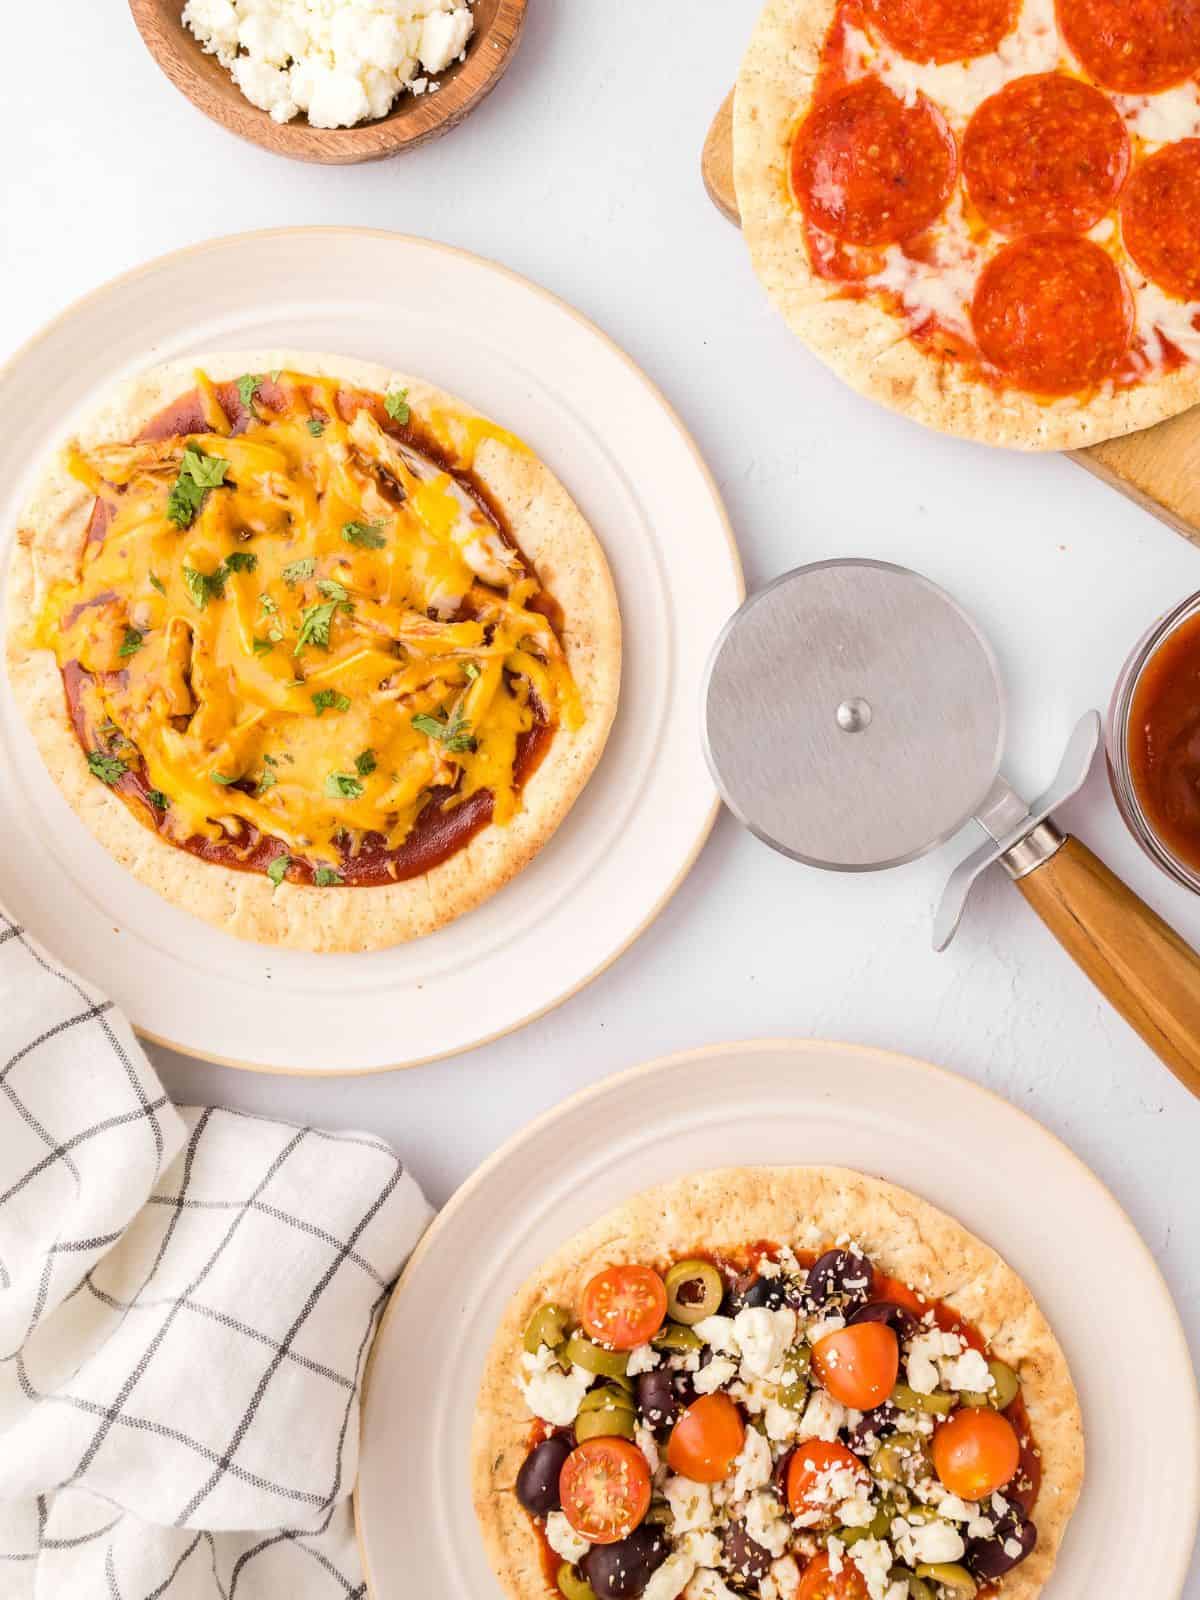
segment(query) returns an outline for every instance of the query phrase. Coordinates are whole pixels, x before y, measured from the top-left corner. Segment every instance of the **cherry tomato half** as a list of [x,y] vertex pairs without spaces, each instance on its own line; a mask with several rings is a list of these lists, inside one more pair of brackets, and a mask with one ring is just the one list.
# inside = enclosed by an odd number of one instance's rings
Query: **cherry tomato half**
[[828,1554],[822,1553],[812,1559],[804,1569],[795,1600],[868,1600],[868,1589],[859,1569],[848,1558],[844,1558],[840,1573],[834,1576]]
[[606,1436],[591,1439],[578,1446],[567,1458],[560,1472],[559,1489],[564,1514],[574,1530],[592,1544],[613,1544],[626,1538],[642,1522],[651,1502],[651,1473],[646,1459],[635,1445],[620,1437]]
[[935,1432],[932,1443],[933,1462],[939,1479],[948,1491],[966,1501],[977,1501],[1004,1487],[1017,1473],[1020,1462],[1020,1444],[1014,1428],[1005,1416],[985,1408],[958,1410]]
[[870,1485],[870,1477],[865,1464],[842,1443],[814,1440],[804,1442],[795,1449],[789,1462],[786,1478],[786,1497],[792,1516],[819,1513],[828,1518],[831,1526],[834,1520],[834,1505],[853,1495],[853,1486],[831,1494],[830,1475],[844,1470],[865,1486]]
[[736,1404],[726,1394],[715,1393],[698,1398],[685,1410],[671,1433],[667,1448],[667,1461],[672,1471],[695,1481],[708,1483],[721,1481],[729,1475],[745,1441],[745,1425]]
[[631,1264],[608,1267],[592,1278],[585,1287],[581,1301],[580,1318],[583,1328],[591,1339],[617,1350],[630,1350],[649,1341],[662,1325],[667,1313],[667,1294],[662,1278],[649,1267]]
[[812,1362],[817,1377],[826,1390],[845,1406],[867,1411],[885,1402],[895,1386],[899,1370],[899,1343],[895,1333],[886,1323],[862,1322],[831,1333],[820,1339],[813,1349]]

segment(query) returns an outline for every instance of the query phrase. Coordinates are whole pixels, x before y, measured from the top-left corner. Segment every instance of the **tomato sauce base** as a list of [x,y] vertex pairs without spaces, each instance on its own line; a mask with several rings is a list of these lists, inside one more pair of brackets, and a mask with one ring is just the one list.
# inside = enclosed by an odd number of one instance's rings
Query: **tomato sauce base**
[[[111,786],[143,822],[169,843],[211,863],[235,870],[264,873],[274,859],[289,854],[288,882],[312,884],[318,865],[289,852],[282,841],[244,822],[244,837],[210,840],[196,834],[180,841],[167,830],[168,811],[161,811],[150,799],[153,790],[140,757],[132,761],[130,745],[113,749],[96,717],[97,683],[78,661],[67,661],[61,670],[69,719],[86,754],[95,751],[121,756],[128,770]],[[494,796],[483,789],[460,801],[451,788],[434,788],[404,842],[390,850],[382,832],[367,832],[355,848],[342,840],[337,875],[348,887],[378,887],[424,875],[456,854],[492,821]],[[512,548],[520,550],[501,512],[475,475],[453,468],[443,448],[412,417],[404,427],[389,416],[380,400],[356,390],[340,389],[335,397],[340,417],[347,422],[364,407],[389,435],[430,459],[467,489]],[[139,441],[209,432],[198,392],[192,391],[161,410],[139,433]],[[548,750],[556,730],[534,700],[535,724],[518,739],[513,775],[518,792],[528,782]],[[244,432],[253,414],[242,403],[235,381],[214,386],[235,435]],[[283,412],[286,395],[281,386],[264,377],[255,389],[255,403],[264,410]],[[103,543],[110,517],[108,504],[97,496],[86,529],[87,542]],[[550,595],[542,594],[529,603],[560,632],[562,612]],[[119,682],[123,673],[105,675]]]
[[1133,696],[1128,722],[1127,747],[1132,783],[1149,826],[1173,854],[1194,870],[1200,871],[1200,615],[1181,623],[1158,647],[1143,667]]

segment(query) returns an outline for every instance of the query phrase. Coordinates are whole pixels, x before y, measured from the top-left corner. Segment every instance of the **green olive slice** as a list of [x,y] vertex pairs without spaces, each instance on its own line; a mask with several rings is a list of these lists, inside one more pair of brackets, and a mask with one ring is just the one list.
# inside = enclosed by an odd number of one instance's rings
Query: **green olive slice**
[[549,1303],[542,1306],[534,1313],[527,1326],[524,1336],[524,1347],[527,1353],[535,1354],[541,1345],[555,1350],[565,1339],[571,1320],[571,1313],[559,1304]]
[[946,1563],[926,1564],[919,1564],[916,1570],[917,1579],[928,1579],[933,1583],[955,1591],[955,1593],[970,1597],[977,1593],[977,1585],[975,1580],[965,1567],[956,1563]]
[[991,1403],[997,1410],[1005,1411],[1019,1395],[1021,1385],[1018,1374],[1007,1364],[997,1359],[991,1359],[988,1363],[994,1386],[989,1398]]
[[908,1600],[935,1600],[934,1590],[925,1582],[903,1567],[893,1567],[889,1574],[889,1584],[904,1580],[907,1584],[907,1594]]
[[880,1443],[871,1455],[869,1464],[872,1475],[886,1482],[907,1483],[927,1475],[931,1464],[928,1448],[920,1435],[896,1435]]
[[558,1589],[567,1600],[597,1600],[594,1590],[571,1563],[565,1562],[559,1567],[556,1577]]
[[941,1393],[925,1394],[919,1393],[903,1383],[898,1382],[889,1397],[889,1402],[902,1411],[918,1411],[933,1415],[946,1416],[953,1411],[957,1402],[954,1395]]
[[692,1328],[678,1323],[668,1322],[651,1338],[652,1348],[679,1353],[699,1352],[703,1347],[703,1340]]
[[630,1394],[614,1380],[602,1384],[588,1391],[580,1403],[580,1412],[602,1409],[626,1410],[632,1415],[635,1409],[634,1402]]
[[724,1284],[719,1272],[712,1264],[701,1259],[689,1259],[672,1265],[665,1277],[669,1316],[679,1323],[690,1326],[718,1312],[724,1297]]
[[618,1436],[632,1440],[635,1434],[635,1414],[630,1409],[605,1406],[579,1412],[575,1420],[574,1429],[577,1441],[581,1443],[590,1438]]
[[805,1341],[794,1345],[787,1354],[783,1363],[784,1373],[793,1375],[779,1390],[777,1398],[780,1405],[797,1412],[802,1411],[807,1403],[810,1391],[809,1375],[811,1363],[811,1349]]
[[622,1351],[612,1351],[595,1344],[583,1335],[576,1333],[567,1342],[563,1351],[563,1358],[572,1365],[577,1365],[599,1376],[613,1378],[625,1376],[630,1353]]

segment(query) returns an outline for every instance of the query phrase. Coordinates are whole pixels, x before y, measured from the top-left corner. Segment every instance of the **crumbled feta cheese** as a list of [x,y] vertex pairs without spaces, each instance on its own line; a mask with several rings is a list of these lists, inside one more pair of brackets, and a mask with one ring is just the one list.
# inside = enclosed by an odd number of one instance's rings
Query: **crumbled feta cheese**
[[694,1380],[694,1388],[698,1394],[710,1394],[723,1387],[733,1379],[737,1372],[737,1368],[733,1360],[724,1356],[716,1356],[696,1373]]
[[674,1531],[676,1538],[692,1530],[704,1531],[710,1527],[713,1519],[712,1491],[709,1485],[697,1482],[681,1476],[672,1476],[666,1482],[663,1492],[672,1514]]
[[965,1544],[957,1529],[950,1523],[938,1519],[925,1523],[908,1523],[903,1517],[893,1520],[891,1532],[898,1552],[905,1563],[914,1566],[921,1563],[937,1564],[958,1562],[965,1551]]
[[884,1600],[889,1586],[890,1573],[893,1562],[892,1551],[887,1541],[869,1538],[855,1542],[848,1550],[849,1557],[859,1571],[866,1583],[871,1600]]
[[746,1531],[750,1538],[765,1548],[773,1556],[780,1557],[790,1542],[791,1530],[778,1499],[775,1495],[760,1490],[752,1495],[746,1506],[743,1518]]
[[685,1600],[740,1600],[737,1596],[731,1591],[717,1572],[709,1569],[698,1569],[685,1591]]
[[995,1524],[991,1519],[985,1516],[975,1516],[967,1525],[967,1535],[970,1540],[991,1538],[995,1530]]
[[187,0],[181,16],[204,50],[216,56],[249,101],[283,123],[304,111],[313,127],[342,127],[385,115],[404,88],[419,92],[434,88],[426,75],[442,71],[463,54],[475,24],[470,0],[346,0],[341,5],[308,0]]
[[835,1510],[839,1523],[846,1527],[866,1527],[873,1521],[876,1509],[871,1500],[869,1489],[864,1486],[858,1489],[854,1496],[843,1501]]
[[713,1315],[702,1319],[693,1326],[693,1331],[716,1352],[740,1356],[740,1349],[734,1334],[734,1318],[718,1315]]
[[1004,1540],[1003,1547],[1005,1554],[1011,1559],[1015,1560],[1019,1559],[1023,1551],[1023,1547],[1020,1541],[1014,1537],[1009,1537]]
[[661,1358],[659,1353],[649,1344],[643,1344],[636,1347],[630,1352],[626,1371],[628,1376],[633,1377],[653,1370],[659,1365]]
[[697,1564],[694,1558],[683,1550],[677,1550],[667,1557],[666,1561],[653,1573],[643,1592],[642,1600],[676,1600],[687,1587],[695,1573]]
[[541,1345],[535,1355],[523,1354],[520,1360],[528,1376],[518,1377],[517,1384],[529,1408],[534,1415],[553,1426],[565,1427],[574,1422],[581,1400],[592,1382],[592,1374],[577,1365],[565,1374],[555,1365],[553,1352]]
[[968,1348],[960,1356],[939,1361],[940,1376],[943,1386],[951,1390],[984,1393],[991,1391],[995,1385],[984,1356],[975,1348]]
[[772,1454],[768,1440],[754,1428],[747,1428],[743,1448],[735,1460],[731,1497],[735,1500],[742,1499],[770,1481],[773,1469]]
[[652,1475],[659,1471],[661,1464],[657,1440],[652,1430],[639,1422],[635,1427],[634,1441],[646,1459]]
[[835,1578],[840,1576],[844,1565],[843,1560],[845,1549],[844,1542],[835,1536],[829,1536],[826,1545],[826,1551],[828,1556],[830,1572]]
[[814,1345],[821,1339],[832,1333],[840,1331],[845,1328],[846,1323],[844,1318],[836,1314],[832,1314],[809,1324],[806,1330],[806,1336],[810,1345]]
[[906,1364],[906,1371],[909,1386],[920,1394],[932,1394],[938,1386],[940,1374],[935,1363],[940,1356],[955,1357],[961,1352],[962,1344],[956,1335],[934,1328],[928,1332],[917,1335],[911,1342]]
[[1002,1518],[1007,1515],[1010,1508],[1009,1502],[998,1490],[991,1495],[991,1507],[997,1518]]
[[571,1525],[562,1511],[553,1511],[548,1515],[546,1523],[546,1539],[551,1549],[565,1561],[576,1563],[592,1549],[590,1543],[579,1535]]
[[800,1570],[796,1561],[791,1555],[780,1558],[772,1563],[769,1574],[777,1589],[780,1600],[795,1600],[800,1581]]
[[721,1542],[717,1535],[710,1531],[691,1531],[684,1536],[680,1547],[692,1560],[696,1567],[719,1567],[721,1560]]
[[757,1265],[758,1276],[772,1281],[782,1275],[783,1269],[779,1262],[767,1256],[762,1256]]
[[795,1339],[797,1322],[795,1312],[787,1307],[774,1310],[763,1307],[746,1307],[734,1318],[734,1333],[742,1353],[741,1371],[744,1378],[768,1378],[782,1367],[783,1357]]
[[801,1419],[795,1409],[783,1406],[773,1400],[767,1402],[764,1413],[764,1418],[768,1439],[777,1442],[788,1442],[798,1434]]
[[845,1421],[845,1408],[823,1389],[816,1389],[811,1395],[800,1422],[799,1435],[802,1439],[815,1438],[830,1442],[835,1441]]
[[967,1503],[957,1496],[947,1493],[943,1493],[936,1500],[938,1515],[953,1521],[969,1521],[975,1517],[978,1509],[976,1505]]

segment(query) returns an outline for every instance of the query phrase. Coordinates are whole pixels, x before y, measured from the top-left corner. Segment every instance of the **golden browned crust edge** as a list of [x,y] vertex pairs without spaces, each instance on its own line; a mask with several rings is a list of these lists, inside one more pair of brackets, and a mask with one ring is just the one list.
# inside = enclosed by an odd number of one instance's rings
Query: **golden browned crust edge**
[[994,1352],[1020,1372],[1024,1399],[1041,1457],[1043,1481],[1034,1515],[1040,1536],[1035,1552],[999,1585],[1000,1600],[1033,1600],[1048,1580],[1083,1481],[1084,1451],[1080,1408],[1064,1354],[1027,1287],[995,1251],[946,1214],[905,1189],[860,1173],[835,1167],[725,1168],[697,1173],[637,1195],[564,1243],[520,1288],[508,1306],[488,1355],[479,1391],[472,1443],[472,1491],[482,1536],[494,1570],[512,1600],[530,1600],[544,1589],[539,1542],[513,1491],[533,1423],[515,1383],[525,1327],[536,1306],[549,1299],[576,1305],[586,1281],[606,1264],[682,1256],[698,1248],[737,1248],[760,1238],[812,1249],[847,1235],[859,1243],[878,1268],[957,1310],[987,1338]]
[[[50,650],[36,647],[29,633],[51,582],[74,573],[92,497],[67,473],[61,450],[48,462],[20,519],[8,576],[8,668],[13,690],[47,767],[70,804],[103,846],[138,879],[169,901],[242,939],[323,953],[381,949],[428,934],[489,898],[524,867],[553,834],[584,787],[602,753],[616,710],[620,684],[621,630],[615,591],[601,545],[562,484],[539,459],[489,437],[478,446],[474,468],[508,519],[517,540],[564,611],[564,649],[583,701],[586,720],[577,732],[560,728],[524,791],[522,808],[507,827],[487,827],[454,857],[420,877],[394,885],[356,889],[321,889],[285,882],[275,891],[265,877],[212,865],[163,840],[138,822],[124,802],[92,778],[67,714],[59,670]],[[217,381],[278,367],[332,377],[379,392],[399,380],[418,416],[435,409],[452,417],[474,418],[475,409],[423,380],[353,358],[283,349],[204,355],[159,366],[117,387],[77,430],[83,447],[131,438],[157,411],[191,386],[197,365]]]
[[756,272],[788,326],[822,360],[857,391],[935,429],[993,445],[1029,450],[1074,449],[1150,426],[1200,402],[1200,365],[1194,364],[1113,394],[1100,393],[1081,405],[1070,400],[1045,402],[1016,390],[995,390],[914,343],[896,317],[872,301],[840,299],[812,270],[790,191],[788,155],[793,131],[810,106],[824,38],[836,12],[837,0],[766,0],[739,72],[734,103],[734,177],[742,226]]

